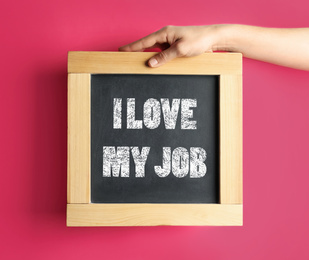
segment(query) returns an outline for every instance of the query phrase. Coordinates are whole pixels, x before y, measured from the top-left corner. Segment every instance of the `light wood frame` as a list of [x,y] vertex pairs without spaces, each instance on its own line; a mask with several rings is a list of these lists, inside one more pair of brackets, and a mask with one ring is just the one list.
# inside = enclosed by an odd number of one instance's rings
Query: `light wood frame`
[[[189,58],[178,58],[159,68],[149,68],[145,63],[154,53],[95,52],[69,52],[68,57],[68,180],[67,203],[67,226],[142,226],[165,225],[221,225],[238,226],[243,224],[243,187],[242,159],[242,55],[238,53],[211,53]],[[220,203],[216,204],[103,204],[91,204],[90,193],[90,120],[91,116],[90,111],[91,74],[167,74],[198,75],[219,75],[220,113]]]

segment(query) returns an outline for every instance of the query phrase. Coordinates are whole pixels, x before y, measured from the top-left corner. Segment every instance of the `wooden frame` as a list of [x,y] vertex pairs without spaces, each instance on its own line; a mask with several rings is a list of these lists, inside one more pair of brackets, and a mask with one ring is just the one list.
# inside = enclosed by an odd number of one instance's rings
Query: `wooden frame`
[[[68,57],[68,176],[67,211],[67,226],[141,226],[164,225],[242,225],[243,215],[242,166],[242,55],[237,53],[230,54],[222,53],[206,54],[191,58],[178,58],[159,68],[148,68],[145,62],[155,53],[91,52],[69,52]],[[91,204],[90,198],[90,100],[91,74],[172,74],[195,75],[220,75],[220,197],[220,204]]]

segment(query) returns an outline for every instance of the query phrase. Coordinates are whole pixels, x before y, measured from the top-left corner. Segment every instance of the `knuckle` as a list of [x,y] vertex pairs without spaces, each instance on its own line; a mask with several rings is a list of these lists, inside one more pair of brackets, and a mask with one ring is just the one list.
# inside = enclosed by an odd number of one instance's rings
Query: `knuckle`
[[183,43],[179,43],[175,46],[176,50],[177,56],[183,56],[187,55],[187,48]]
[[167,52],[161,51],[163,52],[160,52],[158,56],[159,56],[160,62],[163,62],[164,63],[168,61],[168,57],[166,53]]
[[163,26],[163,30],[168,33],[169,32],[173,29],[173,26],[169,25],[168,25],[164,27]]

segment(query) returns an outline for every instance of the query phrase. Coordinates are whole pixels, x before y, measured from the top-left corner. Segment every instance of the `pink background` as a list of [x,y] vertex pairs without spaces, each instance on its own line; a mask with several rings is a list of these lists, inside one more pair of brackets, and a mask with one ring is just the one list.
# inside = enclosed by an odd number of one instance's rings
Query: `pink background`
[[66,228],[65,223],[66,195],[66,162],[67,52],[75,50],[91,50],[114,51],[121,46],[169,24],[178,25],[195,25],[219,23],[239,23],[273,27],[309,27],[308,16],[309,4],[308,0],[210,1],[200,0],[180,1],[90,0],[86,1],[60,0],[47,1],[37,0],[2,1],[0,14],[1,24],[1,128],[1,213],[0,217],[1,259],[236,259],[309,259],[308,241],[309,223],[309,148],[309,73],[244,59],[244,227],[180,227]]

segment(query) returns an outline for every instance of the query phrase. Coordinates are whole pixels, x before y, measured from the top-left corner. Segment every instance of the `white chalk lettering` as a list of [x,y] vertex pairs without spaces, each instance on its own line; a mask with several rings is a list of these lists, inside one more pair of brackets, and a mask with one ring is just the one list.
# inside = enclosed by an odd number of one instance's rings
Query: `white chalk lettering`
[[[197,121],[189,119],[193,119],[193,111],[191,108],[197,107],[197,99],[172,99],[172,103],[170,106],[170,102],[168,98],[161,98],[159,103],[158,99],[151,98],[147,99],[144,103],[143,108],[143,120],[136,120],[135,115],[136,115],[135,98],[127,98],[127,129],[142,129],[144,124],[146,128],[150,129],[154,129],[158,128],[161,122],[161,110],[162,110],[164,122],[165,129],[175,129],[179,112],[179,109],[181,109],[181,117],[180,128],[187,130],[193,130],[197,129]],[[113,129],[122,129],[122,98],[114,98],[113,105]]]
[[193,118],[193,111],[189,108],[193,107],[197,107],[197,100],[195,99],[182,99],[181,104],[181,129],[197,129],[196,122],[197,121],[191,121],[188,119]]
[[179,178],[183,178],[184,177],[188,174],[189,170],[189,155],[188,150],[182,147],[178,147],[176,148],[175,148],[172,154],[172,171],[175,176]]
[[127,98],[127,129],[142,129],[142,120],[135,120],[135,98]]
[[140,153],[138,147],[131,147],[131,151],[132,155],[135,165],[135,177],[145,177],[145,166],[146,162],[150,149],[150,147],[142,147],[142,149]]
[[161,100],[163,116],[166,130],[167,129],[175,129],[178,114],[180,105],[180,99],[173,99],[172,102],[172,107],[170,107],[170,104],[169,99],[165,98],[162,98]]
[[121,170],[121,177],[129,177],[130,160],[129,159],[129,147],[123,146],[117,147],[117,154],[114,146],[103,146],[103,177],[111,177],[111,167],[112,169],[112,173],[113,177],[119,177],[119,173]]
[[163,155],[162,166],[164,167],[158,166],[154,166],[154,170],[156,174],[160,177],[165,177],[169,175],[171,170],[171,147],[163,147]]
[[144,104],[144,123],[146,127],[150,129],[154,129],[158,127],[160,125],[161,119],[161,109],[159,101],[155,99],[151,98],[150,97]]
[[113,107],[113,128],[116,129],[121,129],[122,127],[122,98],[114,98]]
[[163,147],[163,153],[162,166],[154,166],[154,170],[156,174],[160,177],[166,177],[170,174],[171,168],[173,173],[176,177],[181,178],[185,177],[188,173],[190,167],[190,178],[200,178],[205,176],[207,169],[205,162],[206,158],[206,152],[203,148],[199,147],[190,147],[190,158],[189,155],[188,150],[182,147],[176,147],[171,154],[171,147]]
[[207,167],[205,163],[204,162],[206,159],[206,152],[203,148],[199,147],[191,147],[190,150],[190,177],[193,178],[199,178],[204,177],[207,171]]

